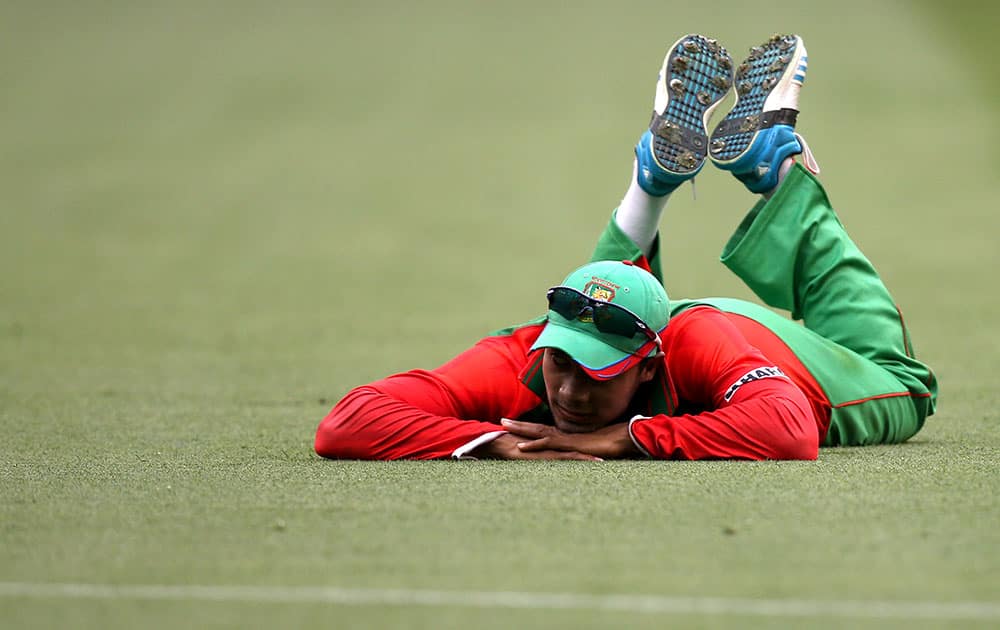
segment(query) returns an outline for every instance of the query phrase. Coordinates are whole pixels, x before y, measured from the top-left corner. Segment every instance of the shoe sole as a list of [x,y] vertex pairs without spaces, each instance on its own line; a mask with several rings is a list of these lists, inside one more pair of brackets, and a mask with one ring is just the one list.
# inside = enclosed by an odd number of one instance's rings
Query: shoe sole
[[782,108],[781,97],[794,82],[800,86],[804,80],[807,60],[801,38],[795,35],[775,35],[761,45],[751,48],[750,54],[735,70],[734,83],[737,99],[731,111],[720,122],[711,135],[710,156],[718,165],[727,165],[739,160],[753,144],[761,130],[780,124],[796,125],[797,109]]
[[689,175],[701,168],[707,155],[708,143],[708,122],[714,110],[729,91],[733,80],[733,62],[727,51],[714,40],[695,34],[689,34],[676,41],[666,55],[658,78],[654,109],[649,127],[653,137],[650,147],[655,161],[663,170],[676,175]]

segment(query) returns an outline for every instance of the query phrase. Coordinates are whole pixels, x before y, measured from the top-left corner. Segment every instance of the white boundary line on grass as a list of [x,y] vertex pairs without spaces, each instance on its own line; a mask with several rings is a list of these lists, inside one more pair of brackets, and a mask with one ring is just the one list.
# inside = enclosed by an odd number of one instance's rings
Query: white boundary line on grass
[[957,620],[961,619],[1000,620],[1000,603],[990,602],[865,601],[858,600],[838,601],[798,599],[765,599],[710,597],[678,597],[647,595],[604,595],[499,591],[454,591],[407,589],[376,589],[324,587],[173,585],[115,585],[109,584],[0,582],[0,597],[67,598],[121,600],[127,599],[187,601],[194,600],[220,602],[235,601],[277,603],[309,603],[355,605],[451,606],[481,608],[602,610],[662,614],[725,615],[787,617],[835,617]]

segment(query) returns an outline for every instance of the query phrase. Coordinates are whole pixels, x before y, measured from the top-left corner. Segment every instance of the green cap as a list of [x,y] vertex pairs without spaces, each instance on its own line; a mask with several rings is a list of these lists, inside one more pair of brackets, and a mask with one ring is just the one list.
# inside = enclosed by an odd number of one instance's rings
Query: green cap
[[[570,320],[550,309],[546,325],[533,345],[532,350],[549,347],[561,350],[575,360],[592,378],[603,380],[613,378],[660,350],[659,343],[640,332],[631,337],[600,331],[594,324],[590,308]],[[660,334],[665,328],[669,319],[669,299],[663,286],[652,274],[629,261],[598,261],[583,266],[570,273],[560,286],[571,288],[595,300],[621,306],[635,315],[653,331]]]

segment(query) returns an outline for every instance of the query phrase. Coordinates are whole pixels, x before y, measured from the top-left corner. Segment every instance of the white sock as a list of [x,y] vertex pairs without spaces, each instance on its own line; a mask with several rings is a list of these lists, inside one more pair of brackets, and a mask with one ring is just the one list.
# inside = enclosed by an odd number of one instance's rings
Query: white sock
[[780,166],[779,169],[776,186],[762,195],[764,198],[769,200],[780,186],[783,181],[795,164],[795,160],[790,156],[785,159]]
[[657,233],[661,215],[670,195],[658,196],[649,195],[639,185],[637,181],[637,165],[634,160],[632,179],[623,199],[620,204],[615,216],[615,221],[618,226],[638,247],[647,257],[650,253],[650,249]]

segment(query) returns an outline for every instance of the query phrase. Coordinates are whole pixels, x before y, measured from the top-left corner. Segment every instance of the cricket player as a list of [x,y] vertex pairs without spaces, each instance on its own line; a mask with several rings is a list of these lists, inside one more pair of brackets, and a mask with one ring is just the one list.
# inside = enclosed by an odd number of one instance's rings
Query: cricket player
[[[685,35],[669,48],[657,80],[652,121],[637,143],[632,182],[597,244],[592,260],[547,292],[548,315],[533,322],[492,334],[436,370],[412,370],[352,389],[318,426],[314,449],[323,457],[362,459],[491,458],[600,460],[611,458],[815,460],[821,445],[859,445],[902,442],[918,432],[935,407],[937,387],[933,373],[916,359],[900,312],[875,270],[844,231],[817,176],[818,168],[803,138],[795,132],[799,95],[807,68],[806,48],[798,35],[776,36],[751,50],[748,58],[736,67],[724,47],[700,35]],[[658,222],[671,192],[700,172],[706,159],[730,172],[752,192],[761,195],[724,247],[721,259],[766,305],[791,312],[792,321],[759,304],[733,299],[669,300],[663,286],[658,251]],[[737,92],[736,104],[708,136],[708,118],[730,89]]]

